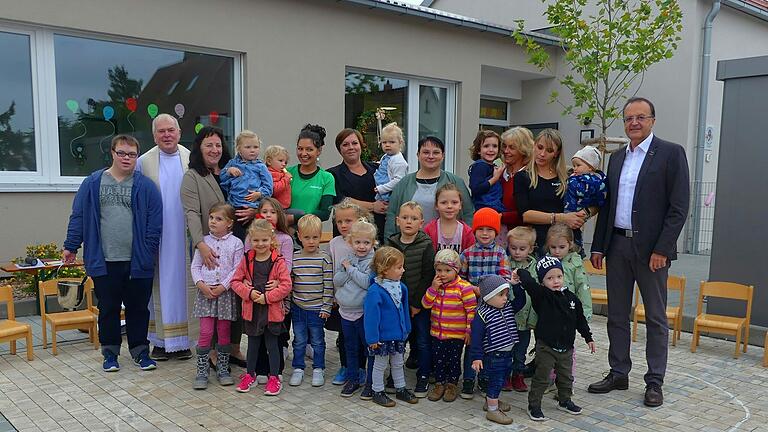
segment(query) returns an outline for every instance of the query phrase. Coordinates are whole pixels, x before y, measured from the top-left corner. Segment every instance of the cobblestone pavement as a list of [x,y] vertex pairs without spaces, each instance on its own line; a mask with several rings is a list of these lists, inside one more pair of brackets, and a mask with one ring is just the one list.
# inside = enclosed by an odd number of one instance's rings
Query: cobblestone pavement
[[[0,415],[0,430],[39,431],[80,431],[181,430],[340,431],[390,430],[409,431],[433,430],[608,431],[768,431],[768,368],[761,367],[762,349],[754,346],[737,360],[731,358],[734,343],[705,337],[697,353],[690,353],[690,335],[685,333],[677,347],[670,347],[668,373],[665,385],[665,405],[652,410],[643,406],[644,340],[642,327],[632,353],[637,368],[631,373],[630,389],[605,395],[590,395],[585,390],[588,383],[598,380],[607,371],[605,318],[596,316],[592,326],[598,346],[598,354],[589,355],[583,342],[578,346],[574,400],[585,409],[582,415],[576,417],[557,410],[550,394],[546,396],[542,407],[551,420],[536,424],[525,416],[526,393],[504,393],[501,398],[512,403],[513,426],[501,426],[488,422],[481,411],[482,397],[478,394],[472,401],[458,400],[452,403],[421,401],[416,405],[399,404],[394,408],[383,408],[355,397],[344,399],[339,396],[340,387],[331,385],[330,380],[339,362],[332,341],[336,334],[328,333],[328,383],[319,389],[309,386],[310,372],[301,387],[285,387],[278,397],[263,397],[260,387],[247,394],[236,393],[233,387],[220,387],[212,382],[207,391],[192,391],[193,360],[162,362],[156,371],[140,372],[126,356],[121,357],[122,371],[108,374],[101,371],[101,355],[85,342],[70,343],[60,346],[59,356],[52,356],[49,350],[36,349],[34,361],[28,363],[23,355],[0,354],[0,411],[8,423]],[[414,385],[413,371],[407,371],[409,386]]]

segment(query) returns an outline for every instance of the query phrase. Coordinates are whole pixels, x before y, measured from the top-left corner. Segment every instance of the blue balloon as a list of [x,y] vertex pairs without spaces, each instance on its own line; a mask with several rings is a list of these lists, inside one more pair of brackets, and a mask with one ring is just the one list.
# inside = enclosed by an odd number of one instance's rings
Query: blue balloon
[[102,111],[104,119],[108,122],[114,115],[114,108],[110,106],[105,106]]

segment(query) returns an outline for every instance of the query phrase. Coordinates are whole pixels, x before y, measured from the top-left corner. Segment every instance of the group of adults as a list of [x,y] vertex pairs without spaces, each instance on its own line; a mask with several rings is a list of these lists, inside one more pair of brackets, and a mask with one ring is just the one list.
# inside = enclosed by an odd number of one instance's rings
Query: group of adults
[[[221,170],[231,157],[222,131],[214,127],[202,127],[189,150],[179,145],[181,134],[176,117],[161,113],[152,123],[155,146],[139,157],[139,144],[132,136],[118,135],[112,142],[113,166],[96,172],[83,182],[74,203],[63,254],[66,261],[73,261],[81,242],[85,245],[84,257],[86,272],[93,278],[100,305],[99,336],[105,355],[118,356],[121,343],[119,324],[121,307],[125,307],[128,344],[133,359],[146,357],[152,343],[151,359],[190,358],[198,321],[190,318],[196,288],[189,278],[189,257],[196,248],[207,266],[215,266],[217,255],[202,240],[208,233],[208,211],[212,205],[227,200],[219,184]],[[688,168],[683,148],[653,136],[656,109],[648,99],[632,98],[624,107],[624,126],[631,143],[611,157],[608,169],[609,197],[607,206],[600,212],[592,244],[592,264],[599,269],[607,256],[609,362],[612,370],[605,379],[588,387],[597,394],[627,388],[630,368],[628,315],[635,281],[639,285],[647,311],[648,342],[645,405],[658,406],[664,401],[661,391],[666,365],[668,332],[665,312],[667,269],[676,256],[676,242],[688,212]],[[436,188],[448,182],[456,184],[462,195],[462,219],[470,225],[474,209],[464,180],[442,168],[446,147],[438,137],[424,137],[417,143],[418,170],[405,176],[393,190],[389,202],[376,200],[374,174],[378,164],[361,159],[366,143],[358,130],[344,129],[336,135],[335,146],[343,162],[325,171],[318,164],[325,142],[325,130],[308,124],[298,135],[296,154],[298,163],[289,169],[292,174],[292,202],[304,213],[313,213],[327,221],[331,205],[347,197],[373,214],[382,239],[396,232],[395,217],[402,203],[413,200],[421,204],[426,222],[437,216],[434,201]],[[501,178],[505,211],[500,217],[506,230],[525,223],[537,230],[537,244],[540,248],[553,219],[565,223],[578,234],[587,217],[584,213],[564,213],[562,193],[566,183],[566,157],[559,134],[549,130],[547,140],[536,140],[529,130],[515,126],[499,136],[504,171]],[[240,351],[241,326],[232,325],[232,362],[243,360]],[[238,223],[247,224],[255,215],[254,209],[237,209]]]

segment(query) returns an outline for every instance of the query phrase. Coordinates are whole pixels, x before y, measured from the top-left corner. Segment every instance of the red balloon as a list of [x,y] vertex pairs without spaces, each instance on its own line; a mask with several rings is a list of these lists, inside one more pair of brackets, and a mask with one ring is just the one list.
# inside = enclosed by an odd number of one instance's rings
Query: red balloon
[[126,107],[132,112],[135,112],[137,108],[137,102],[136,98],[127,98],[125,102]]
[[218,112],[214,111],[212,111],[211,113],[210,111],[209,117],[211,124],[217,124],[219,119],[219,115]]

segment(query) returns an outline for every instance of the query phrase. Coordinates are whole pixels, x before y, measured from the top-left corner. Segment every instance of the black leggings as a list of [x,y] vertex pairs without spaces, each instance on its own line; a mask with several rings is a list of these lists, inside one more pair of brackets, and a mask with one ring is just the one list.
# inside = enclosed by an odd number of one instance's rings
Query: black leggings
[[248,336],[247,365],[247,372],[252,375],[255,375],[259,349],[263,342],[266,347],[269,360],[269,376],[277,376],[279,371],[280,359],[280,351],[278,347],[278,336],[265,329],[264,333],[259,336]]

